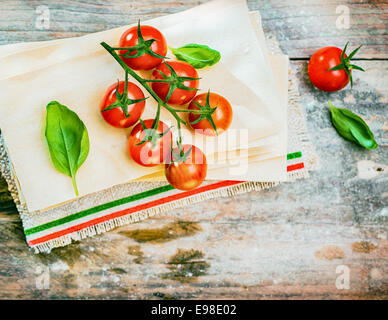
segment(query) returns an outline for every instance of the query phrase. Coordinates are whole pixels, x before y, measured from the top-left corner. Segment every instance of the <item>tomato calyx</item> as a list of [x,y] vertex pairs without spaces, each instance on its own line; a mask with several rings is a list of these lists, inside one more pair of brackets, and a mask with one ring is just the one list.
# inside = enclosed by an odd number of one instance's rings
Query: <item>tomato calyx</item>
[[361,45],[351,52],[348,57],[345,58],[345,53],[349,42],[347,42],[341,54],[341,63],[338,65],[332,68],[327,70],[327,71],[344,70],[350,79],[351,87],[353,87],[353,81],[352,76],[350,71],[353,69],[365,72],[365,70],[357,65],[351,64],[351,60],[353,57],[358,51],[362,46],[363,45]]
[[209,100],[210,94],[210,89],[206,97],[206,101],[205,106],[200,105],[200,104],[195,101],[192,101],[199,109],[201,112],[199,118],[189,123],[191,125],[195,124],[205,119],[209,121],[211,125],[217,134],[217,129],[212,117],[212,115],[218,107],[211,108]]
[[192,151],[192,145],[187,152],[184,152],[184,151],[181,145],[179,148],[179,152],[177,153],[174,152],[173,149],[171,151],[173,159],[172,159],[171,163],[174,162],[183,162],[187,160],[187,159],[190,155]]
[[155,41],[159,41],[157,39],[153,39],[145,40],[141,32],[140,23],[140,19],[138,22],[137,32],[138,38],[138,44],[134,46],[130,47],[116,47],[112,49],[117,50],[127,50],[124,54],[120,54],[121,57],[126,58],[137,58],[142,56],[145,54],[147,54],[153,57],[161,59],[167,59],[169,58],[158,54],[153,51],[152,52],[151,46]]
[[161,133],[158,133],[157,130],[159,125],[160,113],[160,104],[158,104],[158,108],[157,111],[156,116],[152,124],[151,128],[147,128],[144,123],[142,119],[139,119],[139,121],[144,131],[144,137],[142,141],[136,144],[137,145],[141,145],[149,141],[150,142],[152,143],[152,149],[154,149],[156,145],[158,140],[170,131],[170,128]]
[[115,91],[116,101],[114,102],[110,105],[102,110],[101,109],[102,112],[111,110],[117,108],[121,108],[126,118],[130,117],[130,115],[128,112],[128,107],[129,105],[138,103],[144,101],[149,98],[137,99],[132,99],[128,98],[128,73],[129,72],[125,71],[125,82],[124,89],[122,94],[119,93],[119,87],[120,81],[118,80],[117,86]]
[[146,128],[146,127],[142,119],[139,119],[140,122],[143,128],[145,136],[144,135],[144,139],[140,142],[135,145],[141,145],[147,142],[151,142],[152,144],[152,149],[155,148],[158,139],[162,137],[170,131],[170,128],[161,133],[157,133],[157,128],[150,127],[152,128]]
[[174,152],[174,149],[171,143],[171,158],[169,162],[168,168],[174,163],[182,163],[186,161],[190,155],[192,151],[192,145],[185,153],[182,144],[178,142],[177,145],[178,149],[178,153]]
[[179,89],[190,91],[198,91],[199,89],[188,87],[184,85],[184,81],[189,81],[200,80],[200,78],[190,77],[182,77],[178,76],[174,69],[166,62],[165,63],[165,64],[170,71],[171,75],[167,76],[165,73],[160,70],[156,69],[161,75],[162,75],[163,79],[149,79],[144,81],[148,82],[167,83],[169,84],[169,89],[165,99],[166,104],[170,99],[174,90],[178,88]]

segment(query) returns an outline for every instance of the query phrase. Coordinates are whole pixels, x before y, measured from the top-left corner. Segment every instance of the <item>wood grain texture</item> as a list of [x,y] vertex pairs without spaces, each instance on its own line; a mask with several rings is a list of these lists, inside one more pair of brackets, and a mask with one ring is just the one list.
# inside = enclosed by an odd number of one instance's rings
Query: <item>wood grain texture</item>
[[[364,45],[357,58],[388,58],[388,1],[377,0],[373,1],[344,1],[330,0],[326,1],[318,0],[303,1],[299,0],[284,1],[278,0],[276,1],[250,1],[250,9],[259,9],[263,17],[263,24],[265,32],[275,33],[283,50],[291,57],[310,57],[318,48],[328,46],[336,46],[343,48],[348,40],[352,46]],[[350,16],[349,23],[349,29],[339,29],[341,20],[340,16],[344,7],[348,8]]]
[[[312,0],[308,1],[294,0],[277,0],[265,1],[249,0],[248,5],[251,10],[260,10],[263,18],[264,31],[276,34],[285,53],[293,57],[308,57],[319,47],[330,45],[335,45],[342,48],[348,40],[354,47],[362,43],[365,47],[358,53],[358,58],[388,58],[388,0],[362,1]],[[34,40],[34,41],[77,36],[116,27],[135,22],[138,18],[147,19],[184,10],[205,2],[205,0],[187,0],[183,1],[155,0],[130,1],[124,0],[105,1],[101,0],[75,1],[66,0],[62,1],[56,0],[47,1],[33,0],[1,0],[0,5],[0,44]],[[36,11],[38,7],[43,5],[47,6],[50,10],[50,26],[48,30],[36,28],[36,22],[38,15]],[[349,29],[338,29],[336,22],[342,12],[340,6],[347,6],[350,16]]]
[[[49,255],[35,255],[27,249],[19,217],[14,208],[0,209],[0,298],[96,298],[179,299],[188,298],[269,299],[388,299],[388,238],[387,145],[388,61],[360,61],[359,65],[368,71],[362,74],[354,74],[354,88],[331,94],[320,92],[312,87],[306,76],[307,61],[291,61],[292,67],[298,76],[298,85],[307,118],[308,129],[320,160],[320,169],[312,174],[309,179],[279,186],[271,190],[250,193],[231,198],[217,199],[176,210],[170,214],[118,229],[64,248],[56,249]],[[357,28],[345,31],[344,36],[322,19],[326,10],[334,17],[336,1],[281,1],[248,1],[251,9],[259,8],[264,18],[265,29],[279,37],[284,51],[296,58],[308,56],[316,46],[331,44],[342,45],[350,35],[354,43],[366,43],[361,56],[366,58],[387,57],[386,1],[362,2],[354,1],[348,3],[357,14]],[[51,31],[38,31],[33,29],[34,7],[44,1],[5,1],[0,2],[0,43],[57,38],[101,30],[132,22],[139,17],[150,17],[177,11],[196,5],[202,1],[167,1],[109,1],[47,1],[54,12]],[[331,125],[327,105],[329,99],[335,106],[348,108],[363,117],[369,124],[379,144],[378,150],[368,151],[341,139]],[[336,287],[337,269],[340,265],[350,269],[350,288],[341,290]],[[48,275],[49,289],[41,288],[42,275]],[[330,34],[321,31],[316,24],[330,28]]]

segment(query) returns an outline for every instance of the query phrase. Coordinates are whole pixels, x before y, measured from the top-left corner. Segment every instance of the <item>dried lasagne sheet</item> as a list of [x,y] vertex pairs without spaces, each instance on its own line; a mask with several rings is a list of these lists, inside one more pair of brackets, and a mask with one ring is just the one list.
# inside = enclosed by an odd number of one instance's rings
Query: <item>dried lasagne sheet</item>
[[[44,139],[45,109],[48,102],[56,100],[74,110],[84,122],[89,131],[90,143],[90,154],[76,176],[81,196],[92,193],[160,172],[162,167],[144,168],[136,165],[127,154],[126,142],[130,129],[122,130],[110,127],[103,120],[98,111],[100,101],[107,87],[118,79],[123,79],[123,70],[100,45],[101,40],[115,46],[124,30],[130,26],[115,29],[76,38],[4,47],[0,48],[0,125],[14,172],[29,211],[40,210],[74,199],[74,194],[71,179],[56,171],[50,160],[48,149]],[[209,89],[226,97],[233,105],[234,117],[230,130],[248,130],[248,140],[219,144],[218,153],[231,152],[240,149],[251,149],[256,142],[257,156],[264,154],[282,155],[282,144],[273,144],[271,138],[276,138],[282,130],[286,117],[267,56],[252,23],[244,0],[218,0],[183,12],[143,22],[161,30],[171,47],[180,47],[188,42],[206,44],[221,52],[222,58],[220,64],[200,71],[200,88],[205,92]],[[216,138],[206,138],[197,143],[210,159],[215,152]],[[142,118],[154,117],[156,103],[148,99],[146,110]],[[279,176],[279,165],[273,165],[266,178],[276,180]],[[173,123],[170,114],[162,111],[161,120]],[[185,141],[195,140],[190,131],[185,131]],[[238,176],[226,176],[221,178],[238,180]]]

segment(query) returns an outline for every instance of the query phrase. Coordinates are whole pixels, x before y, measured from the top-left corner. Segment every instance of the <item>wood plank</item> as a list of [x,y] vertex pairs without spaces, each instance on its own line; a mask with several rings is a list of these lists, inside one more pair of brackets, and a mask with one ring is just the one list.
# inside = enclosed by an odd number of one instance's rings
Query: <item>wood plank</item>
[[[387,0],[370,3],[359,1],[314,0],[310,1],[292,0],[285,2],[280,0],[264,1],[248,1],[249,9],[254,10],[260,10],[263,17],[263,24],[266,32],[276,34],[285,53],[293,57],[308,57],[318,48],[331,45],[342,47],[349,40],[352,47],[361,44],[365,45],[358,55],[359,58],[388,58],[388,21],[387,14],[388,4]],[[46,3],[50,10],[50,27],[47,31],[38,29],[35,24],[37,17],[36,8],[41,5],[43,1],[33,0],[26,1],[18,0],[2,0],[0,4],[0,44],[28,41],[35,41],[77,36],[92,32],[100,31],[135,22],[139,18],[146,19],[181,11],[205,2],[205,0],[196,1],[192,0],[177,2],[171,2],[166,0],[152,1],[154,0],[137,1],[119,0],[108,4],[104,1],[93,1],[79,2],[67,0],[61,1],[57,0]],[[336,10],[341,4],[349,7],[350,17],[350,29],[337,29],[336,22],[339,15]]]
[[[353,48],[362,44],[364,48],[357,54],[357,58],[388,58],[388,18],[387,13],[388,1],[343,1],[331,0],[327,1],[317,0],[304,1],[298,0],[285,1],[278,0],[274,1],[249,1],[250,9],[260,10],[263,20],[264,32],[275,34],[280,42],[281,47],[289,56],[301,58],[310,56],[319,48],[327,46],[336,46],[343,48],[348,40]],[[342,11],[336,12],[342,6],[348,8],[350,16],[349,23],[349,29],[339,29],[336,23]]]
[[[282,222],[285,217],[280,212],[275,215],[257,209],[251,214],[256,217],[241,221],[242,211],[233,209],[228,212],[224,210],[210,211],[205,218],[195,216],[195,224],[202,229],[187,238],[181,232],[178,238],[159,240],[156,230],[165,228],[169,224],[174,231],[174,219],[168,218],[153,219],[146,222],[119,229],[94,239],[88,239],[63,249],[55,249],[51,255],[37,256],[27,251],[24,242],[19,223],[0,224],[2,239],[0,246],[0,255],[2,298],[84,298],[169,298],[245,298],[249,299],[272,298],[387,298],[387,262],[388,243],[379,227],[367,227],[345,224],[340,226],[326,221],[309,223]],[[170,262],[179,250],[198,250],[204,257],[176,264],[172,269]],[[336,289],[337,267],[343,265],[350,269],[350,290]],[[47,266],[51,287],[47,290],[38,289],[35,284],[38,277]],[[144,233],[151,228],[155,231],[146,233],[150,241],[138,242],[120,231],[137,230]],[[354,252],[354,244],[365,241],[377,247],[369,252]],[[180,219],[193,221],[193,215],[182,209]],[[322,211],[320,207],[312,207],[302,210],[310,215]],[[221,204],[223,209],[232,202],[211,201],[212,208]],[[344,208],[330,206],[331,212],[338,214],[343,212]],[[193,206],[192,211],[205,212],[205,205]],[[135,253],[133,247],[139,247]],[[343,254],[336,254],[338,250]]]

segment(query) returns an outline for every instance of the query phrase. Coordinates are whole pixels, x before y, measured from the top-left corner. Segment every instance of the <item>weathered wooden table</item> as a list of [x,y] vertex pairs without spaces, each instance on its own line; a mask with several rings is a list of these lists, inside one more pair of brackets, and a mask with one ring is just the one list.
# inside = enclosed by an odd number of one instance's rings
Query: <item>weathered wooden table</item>
[[[35,255],[27,249],[18,215],[7,195],[2,181],[0,197],[0,298],[126,298],[157,299],[208,298],[256,299],[265,298],[375,298],[388,298],[388,213],[387,166],[388,40],[388,1],[267,0],[249,2],[250,10],[259,9],[262,15],[265,31],[276,35],[284,52],[290,56],[292,66],[298,75],[299,89],[307,116],[309,132],[319,155],[321,167],[307,180],[281,185],[269,191],[251,193],[232,198],[214,200],[177,210],[174,215],[156,218],[107,233],[54,251],[49,255]],[[76,36],[132,23],[139,18],[150,18],[186,9],[206,1],[130,0],[37,1],[33,0],[1,0],[0,5],[0,44]],[[358,55],[358,64],[368,71],[355,74],[355,87],[329,94],[315,90],[308,81],[306,70],[308,57],[318,48],[328,45],[343,47],[348,39],[352,48],[364,44]],[[366,151],[341,139],[331,126],[327,106],[328,98],[336,105],[348,108],[366,118],[380,145],[376,151]],[[50,23],[48,31],[36,24],[42,4],[50,9]],[[343,15],[348,9],[350,14],[349,29],[338,29],[347,22]]]

